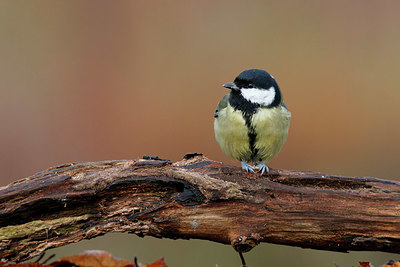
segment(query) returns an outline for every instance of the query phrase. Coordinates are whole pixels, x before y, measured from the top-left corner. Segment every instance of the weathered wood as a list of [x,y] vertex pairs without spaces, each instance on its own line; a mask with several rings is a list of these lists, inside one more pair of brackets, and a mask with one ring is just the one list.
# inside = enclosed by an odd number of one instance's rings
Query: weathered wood
[[170,238],[198,238],[232,245],[237,251],[246,252],[261,242],[265,242],[336,251],[359,250],[375,250],[400,253],[400,182],[363,177],[354,178],[328,175],[312,172],[305,172],[271,169],[269,175],[262,176],[244,173],[240,168],[213,161],[201,155],[191,157],[175,163],[163,160],[129,160],[68,164],[50,169],[0,188],[0,257],[16,261],[25,260],[37,255],[48,249],[91,238],[110,232],[127,232],[136,234]]

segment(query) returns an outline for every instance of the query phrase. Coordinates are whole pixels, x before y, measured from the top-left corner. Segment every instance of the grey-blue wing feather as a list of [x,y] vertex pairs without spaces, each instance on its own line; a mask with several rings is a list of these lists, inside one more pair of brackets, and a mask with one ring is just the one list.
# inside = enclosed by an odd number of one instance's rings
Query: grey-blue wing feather
[[214,118],[218,118],[219,114],[219,111],[227,107],[229,98],[229,93],[223,97],[218,104],[214,115]]

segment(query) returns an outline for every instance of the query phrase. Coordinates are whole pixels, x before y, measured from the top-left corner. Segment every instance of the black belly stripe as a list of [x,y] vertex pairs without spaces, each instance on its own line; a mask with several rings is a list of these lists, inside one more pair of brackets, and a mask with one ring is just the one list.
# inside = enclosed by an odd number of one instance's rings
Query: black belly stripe
[[254,127],[251,122],[252,117],[257,111],[260,106],[259,104],[256,104],[246,100],[239,92],[234,90],[230,92],[229,103],[235,110],[240,110],[245,120],[246,125],[248,129],[249,144],[249,148],[251,152],[251,161],[255,162],[261,160],[258,158],[256,158],[259,150],[255,148],[256,138],[257,140],[257,135]]
[[257,161],[256,157],[258,153],[258,149],[255,148],[255,144],[257,137],[257,135],[254,127],[251,122],[251,118],[252,114],[248,114],[244,112],[242,112],[243,116],[245,119],[246,125],[248,129],[249,144],[249,148],[251,152],[251,161]]

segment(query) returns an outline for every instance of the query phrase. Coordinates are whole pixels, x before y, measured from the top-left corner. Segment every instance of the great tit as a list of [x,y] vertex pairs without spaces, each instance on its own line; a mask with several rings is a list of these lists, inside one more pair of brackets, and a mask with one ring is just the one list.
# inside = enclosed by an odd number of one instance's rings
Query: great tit
[[[273,76],[264,70],[256,69],[246,70],[239,74],[233,82],[223,84],[224,87],[230,89],[230,92],[222,98],[217,107],[214,117],[214,130],[216,139],[220,146],[222,151],[229,157],[236,160],[240,160],[242,169],[246,171],[254,172],[255,169],[259,169],[261,175],[265,172],[269,172],[269,168],[266,165],[273,157],[279,153],[283,145],[287,139],[291,114],[283,101],[281,92],[279,87]],[[256,163],[255,168],[248,163]]]

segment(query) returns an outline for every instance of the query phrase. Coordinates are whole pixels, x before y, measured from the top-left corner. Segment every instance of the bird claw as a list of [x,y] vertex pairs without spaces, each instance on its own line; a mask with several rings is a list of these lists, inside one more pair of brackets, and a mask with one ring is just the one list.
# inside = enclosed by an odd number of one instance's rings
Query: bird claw
[[255,173],[254,169],[255,168],[246,162],[245,161],[241,161],[241,168],[245,171],[249,172],[249,171],[253,173]]
[[257,164],[256,165],[261,173],[262,176],[265,172],[268,173],[269,171],[269,167],[265,165],[266,164],[262,161],[261,161]]

